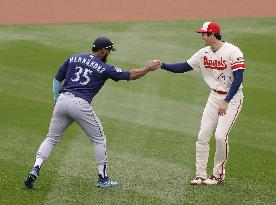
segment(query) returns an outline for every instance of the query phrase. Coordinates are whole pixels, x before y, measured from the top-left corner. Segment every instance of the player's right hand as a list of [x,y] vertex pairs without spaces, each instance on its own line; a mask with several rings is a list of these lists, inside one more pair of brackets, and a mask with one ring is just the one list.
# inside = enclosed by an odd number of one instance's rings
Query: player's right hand
[[226,111],[228,107],[228,102],[224,100],[219,104],[218,116],[219,115],[220,116],[224,116],[226,113]]
[[153,71],[157,69],[161,66],[161,64],[160,60],[150,60],[148,63],[149,68],[150,66],[150,71]]

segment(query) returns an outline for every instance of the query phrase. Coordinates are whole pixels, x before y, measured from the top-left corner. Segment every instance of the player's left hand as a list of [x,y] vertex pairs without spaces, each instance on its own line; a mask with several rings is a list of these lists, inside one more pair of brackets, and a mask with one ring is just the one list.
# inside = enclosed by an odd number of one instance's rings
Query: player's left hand
[[219,106],[218,115],[220,116],[224,116],[226,113],[226,111],[228,107],[228,102],[224,100],[223,100],[221,104]]

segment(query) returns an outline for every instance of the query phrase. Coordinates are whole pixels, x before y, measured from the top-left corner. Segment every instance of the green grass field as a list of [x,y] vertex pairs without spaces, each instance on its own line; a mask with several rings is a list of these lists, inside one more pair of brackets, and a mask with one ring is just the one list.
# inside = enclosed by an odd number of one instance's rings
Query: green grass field
[[[199,186],[194,188],[189,184],[195,173],[195,144],[202,114],[208,96],[209,90],[200,73],[175,74],[160,70],[150,73],[143,78],[136,81],[116,83],[110,80],[93,101],[93,107],[102,121],[107,136],[109,159],[109,175],[120,182],[120,187],[113,189],[99,189],[95,188],[97,171],[91,144],[79,127],[74,124],[66,132],[60,144],[56,146],[50,157],[41,170],[40,176],[33,191],[24,188],[23,181],[33,165],[36,151],[46,135],[53,108],[52,91],[52,80],[58,68],[69,55],[80,52],[89,52],[92,40],[98,36],[110,36],[118,50],[109,57],[109,62],[125,69],[143,66],[149,59],[158,58],[165,62],[179,62],[187,59],[202,46],[200,36],[195,34],[194,30],[201,26],[204,21],[177,21],[155,22],[48,25],[0,26],[0,92],[1,96],[0,107],[0,204],[131,204],[157,204],[275,204],[276,198],[275,178],[276,174],[276,90],[275,86],[276,70],[275,50],[276,46],[276,18],[240,19],[216,20],[221,24],[224,40],[239,46],[244,53],[247,64],[244,86],[245,102],[239,118],[231,133],[230,144],[230,156],[227,166],[227,177],[224,184],[213,187]],[[208,169],[211,174],[215,143],[213,138],[211,142],[211,150]]]

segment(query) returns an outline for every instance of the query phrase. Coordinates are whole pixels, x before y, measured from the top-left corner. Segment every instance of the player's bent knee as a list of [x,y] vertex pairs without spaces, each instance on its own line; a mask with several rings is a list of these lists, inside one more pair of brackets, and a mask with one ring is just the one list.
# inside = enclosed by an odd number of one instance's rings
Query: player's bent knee
[[52,144],[55,145],[59,143],[61,136],[57,135],[54,135],[48,134],[45,140],[46,141],[47,141]]
[[225,144],[226,144],[226,135],[216,133],[215,135],[216,143]]
[[210,140],[211,136],[211,132],[207,131],[200,131],[198,135],[198,138],[197,143],[202,144],[208,144]]
[[199,139],[199,137],[196,143],[198,145],[207,145],[209,142],[209,140],[205,139]]
[[105,137],[95,138],[91,138],[93,137],[90,138],[92,143],[96,145],[99,144],[105,145],[106,143],[106,138]]

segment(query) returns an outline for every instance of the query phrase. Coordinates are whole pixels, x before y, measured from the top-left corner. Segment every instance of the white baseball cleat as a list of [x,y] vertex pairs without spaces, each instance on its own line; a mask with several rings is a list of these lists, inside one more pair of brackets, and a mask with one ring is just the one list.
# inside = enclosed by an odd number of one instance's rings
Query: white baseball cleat
[[205,183],[203,184],[208,185],[215,185],[220,183],[224,181],[223,180],[222,178],[218,178],[213,175],[211,176],[203,182]]
[[206,179],[205,179],[201,177],[197,177],[191,181],[191,185],[198,185],[203,184]]

